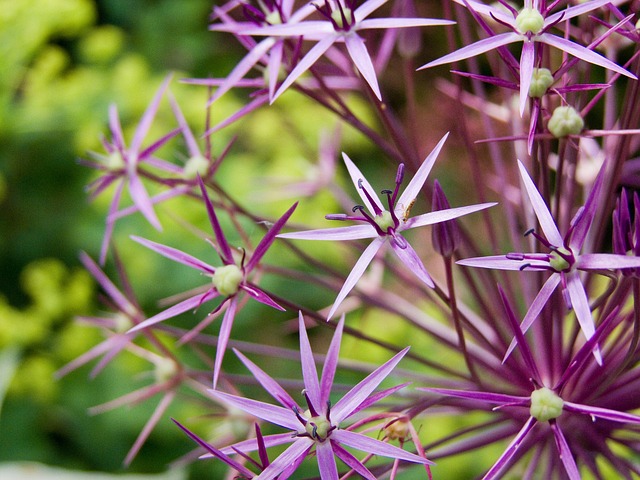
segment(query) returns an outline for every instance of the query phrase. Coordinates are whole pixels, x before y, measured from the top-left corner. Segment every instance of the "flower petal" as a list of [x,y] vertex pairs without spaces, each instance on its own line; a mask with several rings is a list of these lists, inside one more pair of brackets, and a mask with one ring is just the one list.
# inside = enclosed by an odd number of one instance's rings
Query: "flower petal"
[[435,285],[424,265],[415,251],[410,244],[405,242],[404,248],[398,246],[394,240],[391,240],[390,243],[393,251],[406,267],[419,279],[429,287],[434,288]]
[[246,398],[228,394],[220,391],[208,389],[207,391],[210,396],[226,405],[231,405],[249,414],[293,431],[298,431],[302,426],[291,409],[286,408]]
[[215,268],[186,253],[179,250],[133,235],[129,238],[143,245],[172,260],[202,271],[205,275],[211,275],[215,272]]
[[330,345],[326,355],[322,372],[320,384],[320,405],[326,405],[329,399],[337,367],[340,348],[345,317],[343,313],[336,328]]
[[399,227],[400,231],[421,226],[430,225],[447,221],[458,218],[462,216],[489,208],[498,204],[495,202],[489,202],[480,204],[435,211],[409,218],[404,224]]
[[289,394],[281,387],[279,383],[261,369],[254,363],[235,348],[233,350],[236,355],[250,371],[256,379],[271,396],[285,407],[292,410],[298,405]]
[[370,56],[362,38],[355,33],[345,36],[345,45],[350,56],[356,67],[364,79],[371,88],[378,100],[382,100],[375,70]]
[[405,208],[415,200],[422,189],[427,178],[444,144],[448,137],[449,133],[446,133],[437,144],[425,159],[400,196],[397,201],[397,205],[403,205]]
[[[365,190],[371,193],[376,192],[366,178],[359,169],[348,156],[344,151],[342,154],[343,159],[357,192],[363,203],[372,214],[376,215],[381,211],[386,210],[376,195],[371,196],[371,198],[375,204],[375,205],[371,203],[369,197],[363,192]],[[360,184],[362,188],[359,187]]]
[[305,391],[311,403],[310,407],[319,414],[324,411],[320,399],[320,386],[316,367],[305,326],[304,319],[301,312],[299,312],[299,326],[300,348],[300,353],[303,379],[305,387]]
[[348,276],[327,316],[327,321],[332,318],[338,307],[354,287],[363,274],[367,267],[374,257],[380,248],[384,245],[385,239],[381,237],[376,237],[364,251],[356,263]]
[[287,233],[276,235],[280,238],[310,240],[333,240],[337,241],[346,240],[352,240],[378,237],[378,232],[369,224],[364,225],[353,225],[353,226],[311,230]]
[[328,442],[316,442],[316,454],[321,480],[338,480],[338,475],[336,462],[332,447],[332,442]]
[[427,459],[411,453],[393,445],[381,441],[352,431],[340,429],[333,432],[331,437],[333,441],[337,441],[353,448],[375,455],[380,455],[416,463],[432,465],[435,464]]
[[518,159],[518,164],[522,180],[526,191],[539,223],[548,241],[553,245],[558,247],[563,246],[563,239],[559,232],[555,222],[545,202],[536,187],[523,164]]
[[238,304],[237,297],[233,297],[230,301],[223,318],[220,328],[216,349],[216,354],[214,363],[213,380],[213,388],[216,388],[222,364],[222,362],[230,336],[231,329],[235,318]]

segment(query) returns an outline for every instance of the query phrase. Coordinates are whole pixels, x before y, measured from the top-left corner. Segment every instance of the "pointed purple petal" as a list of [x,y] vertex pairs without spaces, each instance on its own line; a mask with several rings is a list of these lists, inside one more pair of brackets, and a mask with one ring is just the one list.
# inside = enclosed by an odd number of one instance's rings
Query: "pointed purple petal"
[[272,480],[278,477],[281,472],[290,465],[297,462],[302,458],[306,457],[309,451],[315,442],[308,438],[302,438],[302,437],[295,440],[293,444],[289,447],[280,455],[258,476],[253,480]]
[[364,251],[354,266],[342,287],[327,317],[327,321],[331,319],[339,306],[354,287],[363,274],[367,267],[374,257],[380,248],[384,245],[385,239],[377,236]]
[[399,247],[393,239],[390,242],[393,251],[401,261],[414,275],[429,287],[434,288],[435,286],[429,274],[424,265],[415,251],[408,242],[404,248]]
[[129,151],[137,157],[143,139],[146,135],[153,121],[153,119],[158,109],[160,101],[173,75],[168,75],[163,81],[143,115],[137,127],[133,138],[131,142]]
[[129,192],[133,201],[143,215],[149,222],[153,226],[158,230],[161,231],[162,227],[157,217],[153,208],[153,204],[147,192],[135,171],[130,171],[128,177]]
[[207,451],[212,455],[225,463],[242,475],[247,478],[253,478],[254,474],[243,465],[237,462],[223,453],[219,450],[205,441],[182,425],[174,419],[171,420],[194,441]]
[[[473,257],[456,261],[456,264],[464,266],[504,270],[520,270],[525,263],[525,260],[515,260],[507,258],[505,255],[499,255],[495,256]],[[535,266],[539,266],[548,267],[548,262],[527,260],[526,263]]]
[[462,216],[489,208],[498,204],[495,202],[489,202],[480,204],[435,211],[409,218],[404,224],[399,227],[400,231],[421,226],[430,225],[447,221],[458,218]]
[[563,246],[563,239],[559,232],[554,220],[547,206],[532,180],[523,164],[518,159],[518,164],[520,171],[521,177],[531,204],[542,229],[548,241],[553,245],[558,247]]
[[198,175],[198,181],[203,199],[206,207],[209,218],[211,224],[219,247],[221,251],[221,255],[224,265],[234,264],[232,252],[217,218],[213,205],[208,195],[206,188],[202,179]]
[[403,205],[405,208],[415,200],[422,189],[427,178],[444,144],[448,137],[449,133],[446,133],[424,160],[419,168],[397,201],[397,205]]
[[575,17],[599,8],[611,2],[611,0],[591,0],[591,1],[576,5],[571,6],[565,9],[550,15],[546,17],[544,23],[545,27],[554,24],[560,20],[565,21]]
[[213,380],[213,388],[217,388],[217,383],[221,369],[223,359],[230,336],[231,329],[234,321],[237,308],[237,297],[233,297],[229,303],[227,310],[226,310],[223,318],[218,336],[218,340],[216,350],[216,354],[214,363]]
[[277,41],[274,37],[269,37],[264,39],[252,48],[244,58],[238,62],[222,84],[219,87],[209,101],[209,105],[213,103],[232,88],[237,85],[238,81],[242,79],[260,60]]
[[125,182],[121,181],[117,187],[111,202],[106,220],[105,232],[103,238],[100,253],[99,261],[101,265],[105,265],[108,250],[111,240],[115,224],[115,220],[111,216],[117,212]]
[[417,390],[441,394],[442,395],[479,401],[499,405],[528,405],[530,402],[530,397],[518,396],[512,395],[478,391],[471,391],[451,389],[437,388],[419,387]]
[[214,390],[208,390],[208,394],[225,405],[227,404],[238,408],[243,411],[269,422],[297,432],[302,426],[291,409],[286,408],[269,404],[255,400],[237,396]]
[[522,40],[521,34],[513,32],[508,32],[489,37],[457,50],[440,58],[430,62],[417,69],[420,70],[439,65],[460,61],[486,52],[511,43],[517,42]]
[[199,270],[208,275],[215,273],[215,268],[205,263],[194,257],[179,250],[136,236],[130,236],[131,239],[160,254],[172,260]]
[[254,363],[237,350],[233,349],[234,352],[242,362],[250,371],[256,379],[271,396],[285,407],[291,410],[298,405],[296,403],[293,399],[279,384],[279,383],[261,369]]
[[609,409],[592,406],[578,404],[566,401],[565,400],[562,407],[566,410],[591,416],[594,421],[599,418],[621,423],[640,424],[640,417],[629,413],[621,412]]
[[343,313],[338,323],[328,350],[326,355],[321,377],[320,388],[320,405],[326,405],[329,399],[337,367],[340,348],[345,317]]
[[560,37],[548,34],[541,34],[536,37],[536,40],[557,48],[563,51],[586,62],[597,65],[633,79],[637,79],[637,77],[620,66],[597,53],[585,47]]
[[360,5],[353,13],[355,18],[358,23],[363,20],[389,0],[367,0]]
[[204,303],[218,296],[216,289],[211,289],[203,295],[199,294],[189,298],[161,312],[154,316],[149,318],[130,329],[128,333],[136,332],[170,318],[174,317],[190,310],[194,310]]
[[500,478],[500,472],[510,460],[516,452],[524,438],[537,421],[533,417],[529,417],[521,429],[496,462],[486,474],[483,478],[483,480],[490,480]]
[[433,465],[433,462],[395,446],[355,432],[340,429],[333,432],[330,439],[337,441],[350,447],[372,454],[385,456],[415,463]]
[[[542,309],[549,299],[551,295],[560,282],[561,278],[560,274],[554,272],[548,279],[538,293],[527,312],[520,326],[521,331],[524,334],[538,317]],[[503,364],[517,345],[516,338],[514,338],[508,348],[503,359]]]
[[[348,156],[344,151],[342,154],[343,160],[358,194],[360,197],[363,203],[371,213],[375,215],[381,211],[386,210],[376,195],[372,195],[372,199],[375,203],[375,205],[371,204],[370,200],[364,193],[363,189],[373,194],[375,191],[368,181],[359,169]],[[361,184],[363,188],[359,188],[359,184]]]
[[305,326],[304,319],[301,312],[299,312],[299,324],[300,352],[302,371],[305,388],[305,391],[311,403],[310,407],[318,413],[323,412],[324,408],[320,401],[320,388],[317,371]]
[[331,410],[332,420],[337,424],[348,418],[359,405],[367,399],[367,398],[391,372],[409,350],[409,346],[398,353],[393,357],[382,365],[355,386],[340,399]]
[[341,446],[338,442],[332,441],[332,444],[331,444],[334,454],[341,460],[349,467],[364,478],[370,480],[377,480],[375,476],[369,471],[363,463]]
[[605,270],[631,268],[636,268],[640,267],[640,257],[624,255],[608,254],[583,254],[578,257],[576,264],[576,268],[584,270]]
[[523,44],[520,61],[520,88],[519,109],[520,115],[522,118],[529,96],[529,89],[531,84],[534,67],[535,53],[535,43],[532,41],[525,41]]
[[554,435],[556,445],[561,461],[570,480],[580,480],[582,477],[576,464],[569,446],[561,430],[555,421],[549,422]]
[[288,220],[292,215],[298,204],[298,202],[296,202],[278,219],[268,231],[256,247],[256,248],[251,258],[245,267],[246,271],[249,272],[255,268]]
[[[588,341],[595,332],[595,324],[591,312],[588,299],[583,285],[576,270],[566,275],[567,290],[571,300],[573,310],[574,310],[582,331]],[[593,351],[596,360],[599,365],[602,365],[602,358],[599,347],[596,347]]]
[[81,262],[90,273],[98,282],[111,299],[115,302],[119,309],[125,312],[134,312],[137,310],[133,304],[120,291],[93,260],[89,255],[84,252],[80,252],[80,258]]
[[604,176],[607,169],[603,167],[598,174],[583,208],[576,214],[576,218],[572,219],[571,225],[572,229],[569,245],[575,252],[579,252],[582,248],[594,219],[598,206],[600,206],[601,196],[604,180]]
[[313,47],[309,51],[301,60],[287,77],[273,97],[270,103],[272,103],[306,71],[331,47],[336,40],[336,35],[331,35],[325,37],[321,40]]
[[345,44],[349,55],[360,73],[372,90],[379,101],[382,100],[375,70],[370,56],[364,43],[363,39],[356,34],[345,35]]
[[378,237],[378,232],[369,224],[364,225],[353,225],[353,226],[311,230],[278,234],[279,238],[310,240],[333,240],[337,241],[344,240],[353,240]]
[[317,461],[321,479],[324,480],[338,480],[338,475],[337,468],[331,442],[316,442],[316,449]]
[[448,25],[453,25],[457,22],[441,19],[419,18],[405,18],[399,17],[397,18],[377,18],[364,20],[358,24],[358,30],[375,29],[400,28]]
[[285,311],[285,309],[277,303],[262,290],[254,285],[250,284],[244,281],[239,287],[253,298],[259,302],[281,311]]

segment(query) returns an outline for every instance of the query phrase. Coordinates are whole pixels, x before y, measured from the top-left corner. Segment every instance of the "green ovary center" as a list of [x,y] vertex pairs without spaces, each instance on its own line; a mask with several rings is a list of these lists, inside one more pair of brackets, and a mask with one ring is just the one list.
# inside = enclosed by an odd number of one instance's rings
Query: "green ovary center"
[[550,257],[549,264],[554,270],[558,272],[567,271],[571,269],[571,263],[565,258],[562,256],[572,256],[572,252],[564,248],[559,248],[555,251],[551,252]]
[[546,421],[554,419],[558,417],[562,414],[563,406],[563,400],[549,388],[543,387],[543,388],[533,391],[531,395],[531,402],[530,415],[539,421]]
[[124,160],[122,156],[119,152],[115,151],[110,154],[106,157],[105,164],[109,171],[117,171],[125,168],[125,164]]
[[525,8],[516,16],[515,23],[518,32],[524,35],[530,32],[535,35],[541,32],[544,26],[544,18],[540,12],[536,9],[530,8]]
[[389,228],[393,228],[396,226],[394,221],[390,212],[385,210],[379,214],[374,217],[375,223],[379,226],[382,231],[387,232]]
[[[353,14],[352,10],[348,8],[344,8],[341,10],[338,8],[331,12],[331,18],[335,23],[339,29],[346,30],[353,24]],[[343,13],[344,15],[344,21],[343,18]]]
[[314,417],[308,417],[308,421],[306,425],[305,424],[305,429],[308,435],[315,440],[322,442],[327,439],[331,431],[332,426],[329,420],[328,420],[323,416],[319,415]]
[[186,179],[195,179],[197,175],[203,176],[206,174],[209,167],[209,161],[204,157],[200,155],[196,155],[188,159],[184,167],[183,174]]
[[224,296],[230,296],[236,294],[243,279],[243,274],[240,268],[235,265],[226,265],[221,267],[218,267],[213,275],[212,280],[214,286],[219,293]]

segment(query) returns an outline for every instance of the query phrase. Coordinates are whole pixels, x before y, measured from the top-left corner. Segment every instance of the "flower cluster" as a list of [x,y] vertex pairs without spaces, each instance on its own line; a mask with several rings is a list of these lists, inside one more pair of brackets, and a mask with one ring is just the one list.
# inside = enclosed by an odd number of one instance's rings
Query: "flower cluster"
[[[64,374],[100,357],[91,374],[96,375],[115,357],[127,351],[153,364],[155,382],[97,410],[163,396],[125,461],[131,462],[178,392],[188,389],[202,410],[201,425],[176,418],[175,423],[198,447],[188,458],[202,457],[244,479],[282,479],[308,474],[322,478],[401,478],[405,471],[426,478],[453,478],[438,465],[452,458],[470,466],[459,478],[632,478],[640,473],[637,460],[640,428],[640,203],[638,195],[640,38],[635,1],[590,0],[585,2],[527,0],[519,7],[505,1],[444,0],[441,5],[406,0],[231,0],[212,6],[210,31],[224,43],[233,37],[245,51],[225,78],[185,79],[186,84],[209,86],[207,113],[241,88],[255,89],[247,102],[213,127],[209,118],[203,131],[207,147],[203,150],[169,88],[170,76],[160,86],[126,146],[116,107],[109,109],[109,139],[103,141],[106,152],[84,162],[99,174],[89,188],[93,197],[114,190],[99,260],[106,270],[113,260],[125,286],[121,292],[87,253],[80,258],[106,294],[107,316],[81,318],[103,329],[107,339],[58,372]],[[273,177],[259,147],[251,152],[246,125],[267,111],[310,152],[319,152],[305,179]],[[198,273],[205,283],[161,301],[159,307],[141,307],[127,279],[128,264],[119,256],[146,255],[151,249],[169,272]],[[115,221],[138,212],[155,228],[158,241],[135,234],[114,237]],[[145,147],[143,143],[165,98],[177,126]],[[212,138],[234,130],[242,139],[213,155]],[[210,257],[175,239],[179,231],[197,233]],[[309,332],[320,342],[333,329],[326,356],[313,355]],[[307,138],[288,112],[319,133],[319,146]],[[186,163],[171,162],[165,152],[186,145]],[[302,377],[294,380],[288,362],[300,360]],[[299,332],[299,349],[290,348],[287,338],[292,329]],[[325,123],[317,108],[329,111],[340,128]],[[476,457],[474,452],[495,445],[502,453]],[[120,206],[124,185],[129,189],[132,206]],[[251,376],[226,354],[230,347]],[[299,160],[292,154],[286,167],[294,172]],[[155,291],[157,284],[148,280],[137,288]],[[244,355],[260,355],[266,370]],[[453,73],[434,68],[456,63]],[[356,131],[361,144],[345,140]],[[239,198],[247,189],[254,190],[252,198]],[[457,419],[442,427],[444,415]],[[297,197],[282,207],[282,197]],[[352,182],[343,190],[342,176]],[[258,385],[276,402],[266,400]]]

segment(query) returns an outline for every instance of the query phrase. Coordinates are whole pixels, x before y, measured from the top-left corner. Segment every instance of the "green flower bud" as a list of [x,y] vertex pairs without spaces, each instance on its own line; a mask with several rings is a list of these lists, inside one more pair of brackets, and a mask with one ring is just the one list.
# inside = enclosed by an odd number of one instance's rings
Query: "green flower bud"
[[557,138],[561,138],[570,135],[580,133],[584,127],[584,121],[578,112],[572,106],[559,106],[554,111],[548,122],[548,130]]
[[541,98],[547,91],[549,87],[553,84],[554,80],[550,70],[545,68],[537,68],[533,71],[531,83],[529,89],[529,96],[533,98]]

